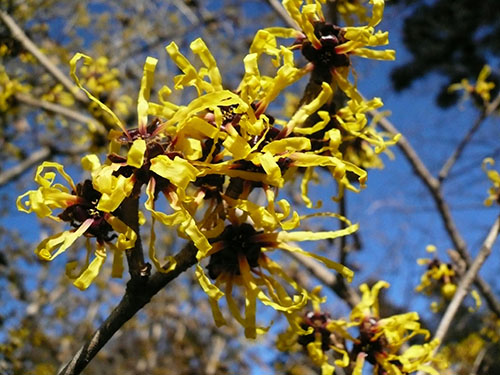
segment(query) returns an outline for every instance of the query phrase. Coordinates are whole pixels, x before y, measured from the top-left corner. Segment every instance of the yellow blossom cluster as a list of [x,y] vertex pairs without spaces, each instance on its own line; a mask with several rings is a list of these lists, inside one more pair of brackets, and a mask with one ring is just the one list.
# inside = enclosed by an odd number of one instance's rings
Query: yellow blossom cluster
[[[193,40],[189,48],[199,61],[191,62],[173,42],[165,50],[181,73],[173,78],[173,84],[160,87],[156,101],[151,98],[157,59],[149,57],[145,61],[137,102],[137,126],[128,128],[101,95],[115,85],[116,72],[105,73],[107,60],[94,61],[88,56],[78,53],[70,60],[71,76],[99,110],[104,111],[117,127],[109,132],[109,147],[105,161],[95,154],[82,158],[82,167],[91,177],[76,185],[60,164],[46,161],[38,168],[35,179],[39,187],[20,196],[16,202],[21,211],[69,223],[72,228],[43,240],[35,251],[42,259],[50,260],[63,253],[81,237],[96,240],[94,257],[88,240],[86,260],[82,267],[72,262],[67,265],[67,273],[81,290],[87,288],[97,276],[109,251],[113,253],[113,276],[121,277],[124,267],[124,254],[136,250],[139,234],[122,220],[127,202],[136,201],[145,193],[138,215],[143,225],[148,217],[151,232],[148,250],[150,260],[158,272],[169,272],[176,267],[174,257],[159,258],[155,246],[155,226],[160,224],[177,230],[178,236],[192,242],[197,250],[196,277],[201,287],[208,295],[215,321],[219,325],[226,323],[218,302],[224,296],[230,313],[245,329],[245,336],[252,338],[268,329],[257,325],[257,301],[283,313],[292,324],[295,315],[312,296],[271,259],[271,253],[277,249],[311,256],[350,281],[354,275],[350,269],[323,256],[305,251],[293,243],[337,238],[353,233],[359,227],[338,214],[319,211],[309,215],[300,215],[287,200],[278,198],[280,189],[301,175],[301,194],[306,206],[313,207],[308,192],[308,183],[319,170],[325,170],[338,186],[339,195],[346,189],[359,192],[367,180],[366,161],[395,142],[397,138],[387,140],[368,125],[367,112],[383,105],[380,99],[364,100],[348,77],[351,71],[350,55],[379,59],[394,59],[394,51],[379,51],[368,48],[387,44],[387,33],[374,31],[382,16],[384,0],[371,0],[372,14],[366,26],[342,28],[326,23],[321,11],[321,1],[283,1],[283,5],[303,30],[276,28],[260,30],[256,35],[244,60],[244,75],[236,91],[225,89],[216,60],[202,39]],[[271,103],[289,86],[309,75],[315,79],[318,89],[304,101],[290,118],[276,119],[267,112]],[[300,230],[301,223],[310,219],[343,221],[343,229],[312,232]],[[188,104],[171,102],[170,94],[191,87],[196,94]],[[350,98],[344,107],[336,109],[331,104],[335,90],[341,90]],[[344,146],[346,142],[359,143],[367,160],[346,156],[354,151]],[[266,56],[272,58],[275,69],[271,75],[261,74],[261,61]],[[296,63],[294,53],[299,49],[309,61],[304,67]],[[295,38],[296,42],[289,48],[278,44],[278,38]],[[237,293],[245,300],[243,312],[235,297]]]
[[496,83],[487,81],[487,79],[491,73],[491,68],[489,65],[485,65],[481,70],[478,76],[477,80],[475,84],[471,84],[468,79],[463,79],[458,83],[453,84],[449,86],[448,91],[451,92],[463,90],[464,92],[463,100],[467,99],[471,96],[474,96],[480,99],[482,103],[480,103],[485,105],[489,103],[491,99],[490,91],[494,89]]
[[0,65],[0,111],[4,112],[8,110],[11,106],[10,101],[15,94],[18,93],[28,92],[31,88],[27,85],[23,84],[17,80],[10,78],[6,72],[4,67]]
[[492,158],[486,158],[483,160],[482,167],[488,178],[492,184],[488,191],[489,196],[485,199],[484,204],[487,206],[491,206],[494,202],[499,203],[500,199],[500,175],[498,171],[492,169],[488,169],[489,165],[493,166],[495,163]]
[[[384,318],[380,316],[378,296],[381,288],[386,288],[390,285],[383,281],[379,281],[371,288],[364,284],[359,287],[362,294],[361,300],[352,310],[348,319],[333,320],[329,314],[321,310],[321,303],[326,301],[318,297],[318,289],[313,291],[311,300],[313,304],[313,310],[303,315],[295,314],[294,325],[290,325],[287,331],[279,336],[277,346],[279,350],[290,350],[295,346],[302,346],[310,358],[317,366],[321,367],[322,375],[333,375],[336,366],[343,367],[349,366],[353,374],[362,375],[365,362],[369,362],[373,367],[373,374],[382,374],[405,375],[420,370],[432,375],[439,374],[430,363],[433,358],[433,352],[439,342],[435,340],[418,345],[409,345],[408,341],[418,335],[423,335],[426,341],[429,337],[429,332],[421,327],[417,312],[394,315]],[[329,353],[332,353],[334,366],[332,365]]]
[[[443,308],[443,306],[453,298],[457,289],[458,277],[455,266],[451,263],[442,262],[439,258],[435,257],[433,259],[427,258],[419,258],[417,261],[418,264],[427,266],[427,269],[421,277],[421,282],[415,289],[416,291],[428,295],[437,294],[442,297],[439,303],[435,301],[431,303],[431,308],[433,312],[437,312]],[[475,308],[478,309],[481,304],[481,300],[476,290],[472,290],[471,295],[475,302]],[[437,249],[434,245],[429,245],[425,250],[430,253],[435,253]]]

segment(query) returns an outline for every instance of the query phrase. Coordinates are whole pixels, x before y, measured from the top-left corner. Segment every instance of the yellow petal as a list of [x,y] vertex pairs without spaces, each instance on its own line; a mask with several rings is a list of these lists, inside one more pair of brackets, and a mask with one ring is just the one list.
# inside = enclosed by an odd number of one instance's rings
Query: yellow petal
[[[354,275],[354,272],[345,266],[341,264],[331,260],[328,258],[309,252],[307,252],[298,247],[293,246],[283,243],[281,243],[277,246],[288,251],[298,253],[306,256],[311,257],[319,261],[329,268],[334,270],[341,274],[341,275],[345,277],[348,282],[351,282]],[[281,234],[286,232],[280,232]]]
[[94,259],[89,265],[87,269],[72,283],[81,290],[86,290],[89,286],[97,276],[106,258],[106,252],[104,248],[100,249],[98,248],[95,253],[96,257]]
[[154,73],[158,60],[152,57],[147,57],[144,66],[143,71],[143,75],[139,92],[137,104],[138,124],[139,129],[145,128],[147,124],[148,111],[149,107],[150,92],[154,81]]
[[199,38],[191,43],[190,47],[193,52],[194,53],[199,56],[203,63],[208,69],[208,73],[211,83],[215,90],[222,90],[222,79],[218,68],[217,67],[215,59],[206,45],[202,39]]
[[92,94],[86,89],[81,84],[79,79],[76,74],[76,65],[79,60],[83,58],[84,60],[84,64],[89,65],[92,61],[91,57],[81,53],[76,53],[70,61],[70,74],[73,79],[79,88],[83,90],[92,102],[96,103],[99,107],[111,116],[116,125],[120,128],[127,134],[126,128],[113,111]]
[[[80,237],[83,235],[93,222],[93,219],[88,219],[83,223],[82,223],[78,229],[74,231],[66,231],[47,238],[40,243],[35,250],[35,253],[41,258],[48,261],[52,260],[66,250],[70,246]],[[51,254],[56,247],[57,249],[55,253]]]
[[151,160],[151,165],[150,170],[167,179],[173,184],[183,190],[185,190],[190,182],[194,182],[200,173],[197,168],[196,168],[187,161],[177,156],[173,160],[165,155],[160,155]]
[[127,164],[133,167],[137,168],[141,168],[144,161],[145,154],[146,148],[146,144],[145,140],[141,139],[136,139],[133,143],[127,155]]

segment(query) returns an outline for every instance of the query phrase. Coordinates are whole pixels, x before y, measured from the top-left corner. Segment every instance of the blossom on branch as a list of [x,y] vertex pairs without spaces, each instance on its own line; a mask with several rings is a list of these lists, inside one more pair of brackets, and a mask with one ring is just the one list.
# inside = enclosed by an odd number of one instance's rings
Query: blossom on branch
[[[114,258],[112,275],[120,278],[123,270],[123,252],[134,245],[136,238],[135,232],[121,221],[114,213],[98,210],[98,203],[102,194],[94,189],[90,179],[76,185],[60,164],[52,162],[44,162],[37,170],[35,181],[41,186],[36,190],[31,190],[17,198],[17,208],[21,211],[28,213],[35,212],[40,219],[46,217],[59,222],[68,222],[73,228],[46,238],[37,247],[34,252],[42,259],[50,261],[68,249],[79,237],[96,238],[96,244],[95,257],[89,265],[89,249],[85,264],[79,272],[75,275],[73,271],[78,265],[74,262],[67,263],[67,275],[75,279],[74,285],[81,289],[86,289],[96,277],[107,256],[106,246],[112,250]],[[59,183],[55,183],[56,174],[52,172],[45,172],[46,169],[55,169],[70,186],[70,189]],[[64,210],[56,216],[52,215],[55,208]]]
[[[410,339],[418,335],[423,335],[426,341],[430,333],[420,326],[418,313],[414,312],[399,314],[384,318],[380,317],[378,295],[381,289],[390,286],[385,281],[379,281],[370,289],[365,283],[360,286],[362,297],[360,303],[353,308],[348,320],[335,320],[320,307],[323,300],[311,297],[314,310],[303,315],[295,315],[296,323],[290,326],[286,332],[279,336],[278,346],[279,350],[290,350],[297,343],[303,346],[311,360],[322,369],[322,375],[332,375],[336,366],[351,368],[353,374],[359,375],[363,373],[364,362],[368,361],[373,367],[373,374],[407,375],[420,370],[433,375],[439,374],[430,363],[434,360],[433,353],[438,344],[437,339],[418,345],[412,345],[404,349]],[[329,357],[329,351],[335,359],[332,366]]]

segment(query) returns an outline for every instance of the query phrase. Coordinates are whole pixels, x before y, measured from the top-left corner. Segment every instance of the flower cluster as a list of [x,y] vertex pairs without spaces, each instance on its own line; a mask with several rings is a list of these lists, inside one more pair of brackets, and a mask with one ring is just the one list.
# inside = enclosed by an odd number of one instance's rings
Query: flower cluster
[[10,78],[6,72],[4,67],[0,65],[0,111],[4,112],[11,107],[11,101],[16,93],[20,93],[27,92],[31,89],[29,86],[22,83],[15,79]]
[[[20,210],[67,223],[73,228],[42,241],[35,252],[43,259],[50,260],[64,252],[80,237],[94,238],[97,244],[94,258],[89,264],[89,256],[78,273],[74,262],[68,265],[68,274],[76,278],[75,285],[84,290],[94,280],[106,257],[106,248],[114,252],[113,276],[121,276],[124,256],[142,250],[137,228],[125,218],[132,202],[137,206],[144,191],[144,205],[136,215],[140,225],[150,218],[149,259],[159,272],[170,272],[176,265],[172,255],[159,260],[155,245],[155,226],[159,224],[176,229],[179,236],[193,243],[197,250],[196,277],[201,287],[208,295],[215,321],[219,325],[226,323],[218,301],[224,296],[232,316],[245,327],[245,335],[252,338],[267,328],[257,326],[256,317],[257,300],[282,312],[290,322],[312,296],[271,259],[270,254],[276,249],[304,254],[318,260],[350,281],[354,273],[348,268],[323,256],[303,250],[292,243],[337,238],[357,231],[357,225],[336,213],[322,212],[301,216],[286,199],[278,199],[280,188],[302,175],[301,190],[305,206],[312,207],[307,184],[320,170],[326,171],[337,185],[340,195],[346,189],[358,192],[366,182],[369,159],[397,140],[386,140],[368,124],[366,113],[383,105],[379,98],[365,101],[348,78],[351,68],[350,55],[382,59],[394,58],[394,51],[376,51],[365,48],[387,44],[387,33],[374,32],[374,28],[380,21],[384,4],[383,0],[372,0],[373,14],[367,26],[341,28],[324,22],[319,1],[302,6],[302,1],[286,1],[282,2],[303,31],[281,28],[261,30],[257,33],[244,60],[244,75],[236,91],[226,90],[214,57],[202,39],[196,39],[189,47],[200,63],[194,65],[173,42],[165,50],[182,73],[173,78],[173,89],[166,84],[159,90],[157,102],[151,99],[157,59],[148,57],[145,63],[137,103],[137,126],[129,129],[104,101],[99,88],[114,77],[113,71],[105,81],[80,80],[77,71],[79,61],[90,67],[93,60],[80,52],[70,60],[71,76],[96,107],[105,112],[117,127],[109,132],[109,148],[104,162],[96,155],[88,155],[82,159],[82,166],[91,177],[76,185],[60,164],[46,162],[39,167],[35,179],[39,187],[20,196],[17,203]],[[285,89],[312,72],[311,76],[319,76],[318,89],[304,101],[290,119],[277,119],[268,113],[269,106]],[[312,232],[298,229],[307,219],[344,221],[343,229]],[[192,87],[197,94],[186,106],[170,100],[171,92]],[[260,73],[261,58],[272,56],[276,71],[269,76]],[[344,91],[349,100],[343,108],[336,109],[331,103],[336,89]],[[299,49],[310,62],[303,67],[295,64],[294,51]],[[277,37],[297,39],[291,47],[278,46]],[[67,184],[55,183],[56,173],[47,169],[55,169]],[[237,303],[236,293],[245,300],[243,313]],[[143,277],[148,277],[148,266],[144,263]],[[54,208],[63,210],[56,217],[52,213]]]
[[[427,266],[427,269],[421,277],[421,283],[414,289],[418,292],[424,293],[429,296],[435,294],[441,296],[441,300],[439,303],[435,301],[431,303],[431,308],[434,313],[441,310],[446,303],[451,300],[455,293],[457,288],[458,280],[457,267],[451,263],[445,263],[435,256],[433,259],[425,258],[421,258],[417,260],[418,264]],[[481,301],[477,291],[471,291],[471,295],[475,301],[476,307],[477,309],[481,305]],[[434,245],[429,245],[425,250],[430,253],[435,253],[437,249]]]
[[364,362],[369,362],[373,367],[373,374],[391,374],[404,375],[420,370],[433,375],[439,374],[429,363],[438,344],[437,339],[418,345],[408,345],[408,341],[418,335],[423,335],[426,341],[430,333],[420,326],[418,313],[413,312],[382,318],[379,311],[378,294],[382,288],[386,288],[390,285],[383,281],[378,281],[371,289],[365,284],[361,285],[362,299],[352,310],[348,320],[335,320],[327,313],[322,311],[320,303],[325,301],[316,296],[313,300],[313,310],[301,316],[297,314],[295,324],[300,326],[300,331],[291,325],[287,331],[279,336],[277,347],[281,350],[290,350],[294,346],[301,345],[306,351],[311,360],[322,369],[322,375],[329,375],[333,374],[335,367],[330,363],[329,352],[333,354],[335,366],[351,368],[353,374],[359,375],[363,373]]
[[462,90],[464,91],[463,101],[467,99],[471,96],[478,102],[482,105],[485,105],[489,103],[491,99],[490,91],[495,88],[495,83],[485,80],[491,75],[491,68],[489,65],[485,65],[481,70],[478,76],[477,80],[475,84],[471,84],[468,80],[464,78],[458,83],[453,84],[449,86],[448,91],[451,92]]
[[484,204],[487,206],[491,206],[495,202],[500,204],[500,175],[497,170],[488,169],[488,165],[494,166],[495,162],[492,158],[487,158],[483,160],[482,167],[492,184],[488,191],[489,196],[485,199]]

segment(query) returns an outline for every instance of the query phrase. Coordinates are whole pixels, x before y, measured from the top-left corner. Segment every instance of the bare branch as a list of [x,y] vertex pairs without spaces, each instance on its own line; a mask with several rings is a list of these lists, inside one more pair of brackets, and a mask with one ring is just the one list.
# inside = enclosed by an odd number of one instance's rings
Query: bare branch
[[[405,137],[401,136],[400,140],[398,141],[397,145],[412,166],[415,173],[424,183],[435,202],[443,222],[446,231],[455,249],[460,255],[466,264],[468,268],[472,265],[472,260],[464,240],[459,231],[451,214],[451,210],[445,200],[442,191],[440,181],[433,177]],[[496,298],[489,285],[477,274],[475,284],[485,299],[489,307],[496,315],[500,317],[500,303]],[[379,111],[373,110],[368,113],[373,116],[382,117],[379,121],[379,125],[385,130],[392,134],[398,134],[399,132],[393,124],[387,119],[380,115]]]
[[447,178],[450,171],[453,166],[461,156],[465,148],[481,125],[486,118],[499,107],[500,103],[500,93],[490,104],[483,109],[471,128],[469,130],[465,136],[457,146],[455,150],[445,163],[440,171],[438,175],[438,180],[441,182]]
[[34,107],[40,108],[52,113],[58,114],[83,124],[87,124],[91,123],[100,133],[105,134],[106,132],[105,128],[93,118],[83,114],[70,108],[57,104],[35,98],[29,95],[22,93],[18,93],[14,95],[18,102]]
[[492,344],[488,344],[490,345],[487,345],[480,351],[475,359],[471,370],[470,375],[477,375],[477,374],[482,362],[484,359],[488,350],[492,348]]
[[300,30],[300,28],[297,24],[289,15],[283,7],[280,1],[276,0],[266,0],[267,2],[287,25],[288,26],[295,29]]
[[[500,228],[500,217],[498,217],[492,226],[477,256],[461,280],[456,291],[443,316],[436,331],[434,338],[439,340],[440,345],[445,337],[456,314],[461,304],[468,293],[471,286],[481,267],[489,255],[491,254],[492,248],[498,236]],[[416,375],[423,375],[423,372],[420,372]],[[437,352],[439,346],[433,351]]]
[[199,21],[197,15],[182,1],[178,0],[174,0],[174,4],[185,17],[189,20],[191,24],[196,25]]
[[51,151],[49,147],[44,147],[34,152],[21,162],[15,166],[5,171],[0,174],[0,187],[15,179],[22,175],[25,171],[29,169],[35,165],[49,158]]
[[88,364],[100,350],[122,326],[150,301],[152,297],[183,272],[192,266],[196,263],[196,249],[193,244],[188,244],[175,256],[176,264],[176,268],[168,274],[157,272],[142,285],[135,283],[129,283],[125,294],[121,301],[91,337],[75,355],[71,360],[59,373],[59,375],[76,375],[81,373]]
[[89,148],[86,146],[82,146],[80,147],[76,147],[70,150],[60,150],[54,147],[44,147],[34,152],[18,164],[5,171],[0,174],[0,187],[18,178],[29,169],[45,160],[49,159],[55,155],[77,155],[84,152]]
[[77,88],[67,76],[65,73],[64,73],[42,53],[40,49],[31,41],[21,28],[20,28],[12,17],[2,10],[0,10],[0,18],[9,29],[13,37],[21,43],[27,51],[29,51],[52,76],[58,81],[71,93],[72,93],[77,100],[83,103],[89,103],[89,100],[86,95]]
[[206,366],[205,375],[215,375],[217,372],[217,367],[218,369],[220,359],[223,352],[226,344],[226,340],[219,335],[215,335],[213,339],[212,351]]
[[[410,163],[414,171],[422,180],[429,189],[429,190],[434,191],[439,188],[439,181],[435,179],[422,161],[416,152],[405,137],[402,134],[397,144],[397,145]],[[369,111],[371,116],[379,118],[378,123],[382,129],[394,135],[400,134],[396,127],[385,117],[380,114],[381,113],[376,110]]]
[[342,299],[346,301],[346,302],[351,308],[355,306],[360,302],[360,298],[358,294],[345,280],[342,276],[334,274],[327,268],[313,259],[310,258],[301,254],[288,252],[286,253],[302,265],[316,278],[322,283],[330,288]]

